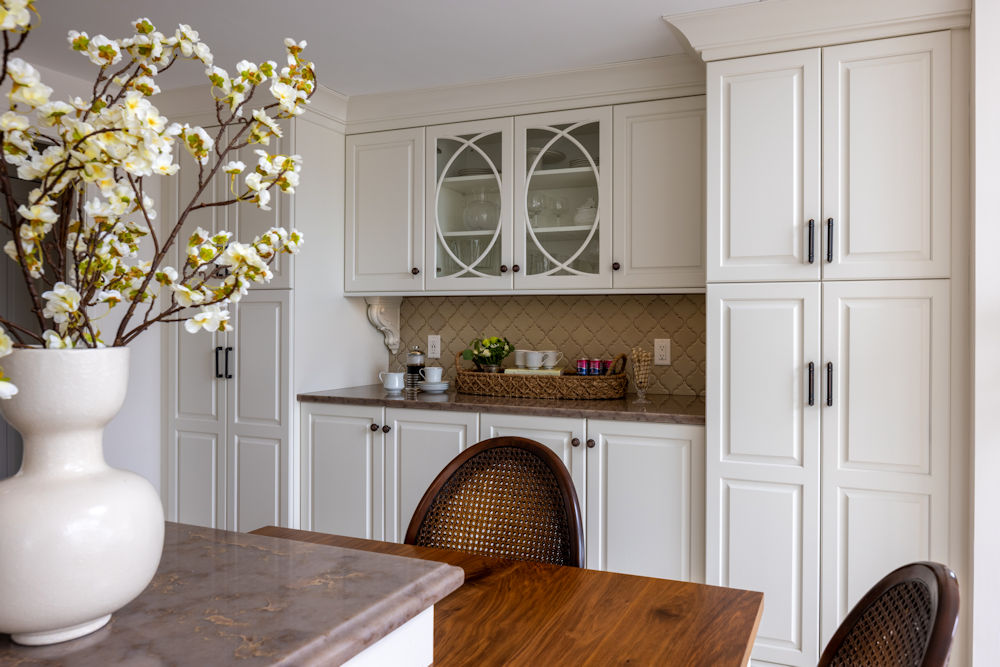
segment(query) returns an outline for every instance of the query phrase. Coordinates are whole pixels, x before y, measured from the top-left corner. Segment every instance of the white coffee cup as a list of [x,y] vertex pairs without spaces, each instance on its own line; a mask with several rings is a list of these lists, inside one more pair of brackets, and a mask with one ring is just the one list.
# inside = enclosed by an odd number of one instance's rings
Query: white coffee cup
[[543,357],[543,353],[539,351],[532,351],[528,350],[525,355],[525,364],[528,369],[537,369],[542,365]]
[[543,357],[542,362],[542,366],[546,368],[552,368],[563,358],[563,354],[561,352],[554,350],[546,350],[542,352]]
[[519,368],[524,368],[526,365],[526,355],[532,351],[524,349],[516,349],[514,353],[515,361],[515,366]]
[[404,385],[404,372],[389,372],[383,371],[378,374],[378,376],[386,391],[399,391],[403,389]]
[[421,369],[420,372],[421,377],[423,377],[425,381],[432,383],[438,383],[442,381],[443,368],[438,366],[428,366]]

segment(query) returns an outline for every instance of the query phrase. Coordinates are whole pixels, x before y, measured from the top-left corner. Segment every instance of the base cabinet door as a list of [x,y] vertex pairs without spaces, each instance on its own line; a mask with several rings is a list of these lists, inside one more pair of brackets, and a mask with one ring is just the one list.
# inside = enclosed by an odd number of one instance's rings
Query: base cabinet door
[[587,566],[596,569],[639,575],[704,582],[704,428],[699,426],[588,420],[587,459]]
[[765,595],[765,606],[752,656],[756,661],[785,665],[815,665],[818,658],[819,562],[819,462],[820,386],[820,287],[818,283],[709,285],[707,295],[707,404],[706,583],[759,591]]
[[586,527],[586,449],[583,444],[586,438],[586,420],[582,419],[485,413],[480,415],[480,440],[503,436],[516,436],[531,439],[548,447],[556,453],[570,472],[579,501],[584,528]]
[[383,429],[385,433],[385,541],[402,542],[413,513],[424,493],[441,470],[456,456],[479,439],[478,414],[432,410],[386,408]]
[[822,639],[827,642],[850,609],[875,582],[895,568],[914,561],[959,562],[949,547],[951,424],[951,383],[950,288],[948,279],[824,283],[824,358],[832,364],[832,406],[824,404],[822,426]]
[[384,408],[377,407],[312,403],[301,403],[301,448],[301,527],[306,530],[377,540],[383,539],[383,483],[384,465],[383,426]]
[[247,531],[267,525],[288,525],[292,489],[289,481],[293,401],[290,392],[291,362],[290,346],[291,302],[290,290],[257,289],[230,307],[234,328],[233,332],[191,335],[178,326],[169,328],[165,347],[167,480],[164,491],[167,520],[230,530]]

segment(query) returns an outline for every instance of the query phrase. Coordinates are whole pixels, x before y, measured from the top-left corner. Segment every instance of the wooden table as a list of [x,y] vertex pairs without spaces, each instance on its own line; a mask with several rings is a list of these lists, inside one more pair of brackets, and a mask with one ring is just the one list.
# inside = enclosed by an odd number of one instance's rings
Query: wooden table
[[252,532],[258,534],[442,562],[461,567],[465,572],[465,584],[435,605],[434,650],[436,665],[604,665],[619,664],[723,667],[747,664],[763,609],[763,593],[582,569],[477,556],[455,551],[383,542],[268,526]]

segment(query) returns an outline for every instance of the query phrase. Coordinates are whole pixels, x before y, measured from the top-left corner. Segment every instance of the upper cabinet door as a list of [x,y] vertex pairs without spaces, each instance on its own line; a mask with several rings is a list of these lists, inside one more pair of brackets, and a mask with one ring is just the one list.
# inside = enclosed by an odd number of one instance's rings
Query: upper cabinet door
[[347,159],[346,178],[345,290],[349,292],[414,292],[424,288],[424,128],[407,129],[348,136],[346,144]]
[[614,111],[614,231],[612,261],[614,288],[703,288],[705,281],[705,167],[705,101],[703,96],[615,106]]
[[428,235],[426,246],[426,289],[444,290],[511,289],[513,256],[512,228],[513,191],[511,175],[513,171],[513,118],[488,121],[434,126],[427,128],[426,186],[426,215]]
[[514,216],[515,244],[514,287],[518,289],[583,289],[611,287],[611,217],[612,107],[597,108],[523,116],[515,118],[515,207]]
[[823,51],[824,194],[823,199],[824,244],[828,238],[827,221],[833,220],[832,247],[824,249],[824,279],[855,279],[945,277],[950,275],[951,147],[950,34],[941,32],[832,47]]
[[820,175],[820,50],[814,49],[707,63],[708,182],[707,225],[708,248],[707,281],[814,280],[820,277],[819,233]]

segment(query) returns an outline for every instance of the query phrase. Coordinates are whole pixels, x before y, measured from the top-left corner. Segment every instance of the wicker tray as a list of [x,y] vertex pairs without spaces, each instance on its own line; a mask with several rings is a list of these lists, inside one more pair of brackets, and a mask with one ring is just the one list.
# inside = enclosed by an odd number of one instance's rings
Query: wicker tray
[[562,375],[558,376],[536,375],[519,375],[499,373],[489,373],[463,368],[461,353],[456,356],[456,390],[461,393],[507,397],[554,399],[616,399],[624,396],[627,382],[625,371],[627,355],[621,354],[614,359],[607,375]]

